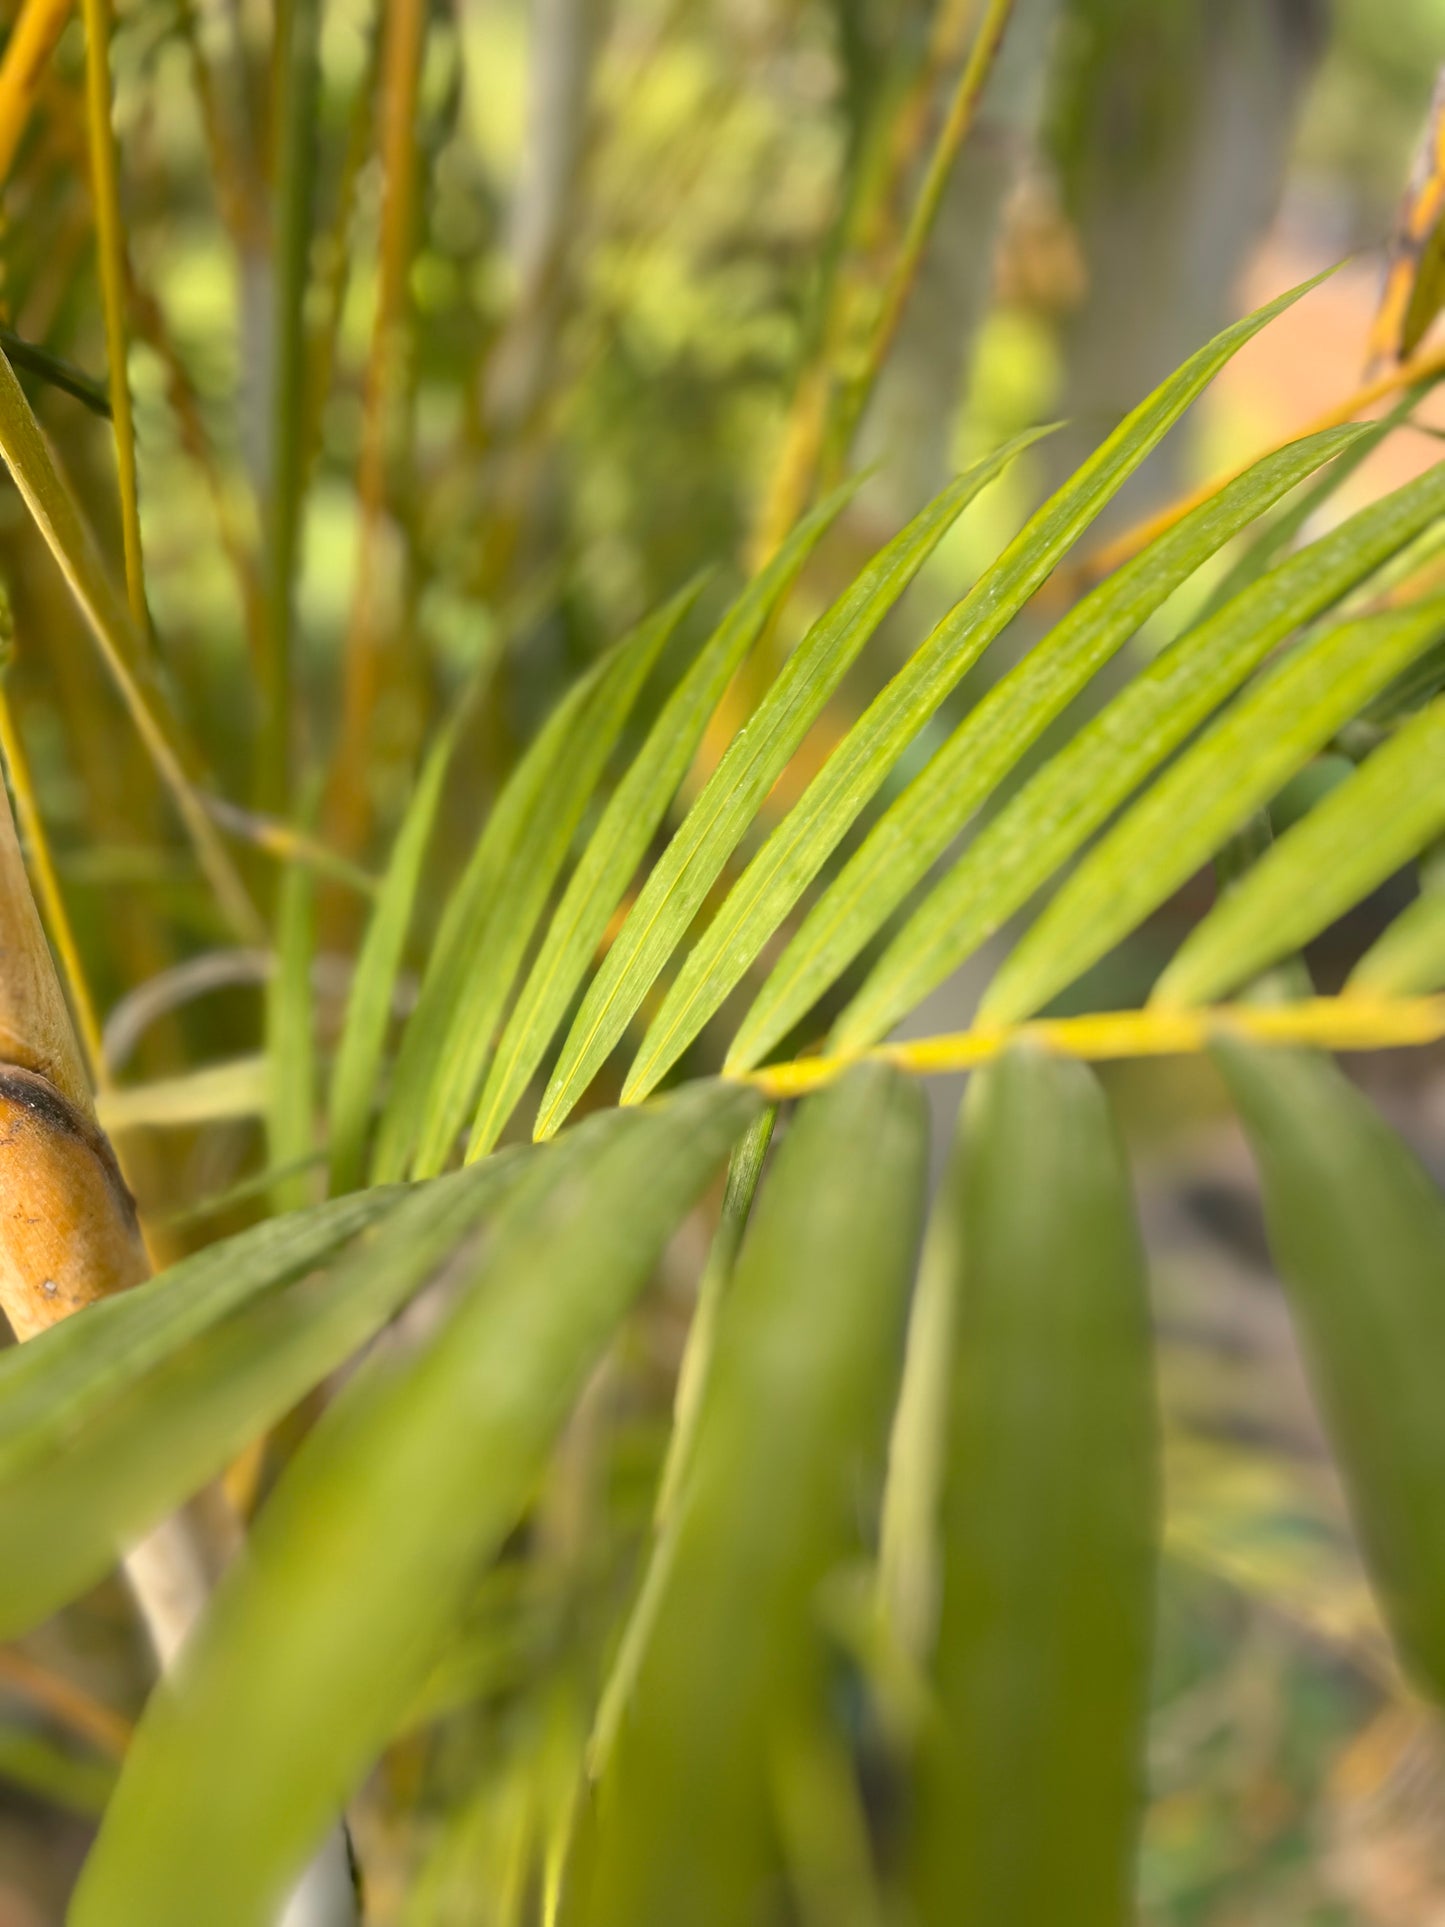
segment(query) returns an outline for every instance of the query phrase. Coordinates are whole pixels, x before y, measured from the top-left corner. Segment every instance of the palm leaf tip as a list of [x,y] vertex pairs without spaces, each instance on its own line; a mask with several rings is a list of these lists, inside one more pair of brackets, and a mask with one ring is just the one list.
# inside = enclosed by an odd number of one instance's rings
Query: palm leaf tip
[[[646,881],[584,998],[543,1097],[536,1128],[540,1137],[553,1132],[619,1040],[771,788],[853,661],[963,509],[1011,459],[1032,435],[1006,445],[961,475],[876,557],[813,626],[785,663],[744,727],[735,737]],[[636,1096],[656,1079],[632,1081],[628,1096]]]

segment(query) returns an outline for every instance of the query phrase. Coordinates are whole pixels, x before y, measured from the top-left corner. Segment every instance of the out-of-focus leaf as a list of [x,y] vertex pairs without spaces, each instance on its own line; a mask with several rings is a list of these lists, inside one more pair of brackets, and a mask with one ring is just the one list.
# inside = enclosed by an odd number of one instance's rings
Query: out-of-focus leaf
[[277,11],[273,75],[275,130],[275,260],[269,286],[271,294],[266,495],[266,603],[260,675],[263,716],[256,789],[263,808],[284,808],[288,789],[295,597],[307,476],[307,307],[314,228],[319,134],[321,0],[288,0]]
[[786,1035],[920,881],[973,814],[1052,721],[1179,585],[1262,511],[1361,433],[1349,428],[1310,438],[1267,457],[1183,520],[1087,596],[1026,658],[985,696],[876,825],[806,918],[745,1018],[729,1052],[729,1069],[752,1068]]
[[[267,1078],[267,1140],[271,1163],[284,1166],[307,1158],[315,1143],[316,1060],[311,976],[315,950],[315,888],[313,875],[304,865],[290,864],[283,874],[278,900],[276,966],[266,986]],[[310,1172],[303,1169],[278,1182],[274,1194],[276,1210],[300,1209],[315,1196]]]
[[1020,1052],[980,1075],[970,1096],[963,1180],[953,1203],[961,1219],[936,1685],[937,1725],[924,1744],[912,1871],[919,1927],[1009,1922],[1010,1927],[1117,1927],[1132,1918],[1132,1857],[1143,1794],[1143,1731],[1147,1711],[1156,1538],[1157,1447],[1145,1276],[1121,1149],[1101,1090],[1084,1067]]
[[1298,949],[1375,889],[1445,829],[1445,700],[1439,700],[1407,723],[1262,856],[1189,938],[1156,984],[1152,1001],[1166,1006],[1211,1002],[1251,979],[1270,964]]
[[0,1478],[11,1480],[57,1451],[67,1436],[78,1435],[100,1410],[181,1348],[257,1296],[295,1281],[392,1210],[404,1194],[396,1188],[378,1189],[268,1221],[183,1260],[154,1279],[106,1299],[0,1355]]
[[[647,880],[584,999],[545,1093],[535,1129],[544,1138],[559,1126],[621,1036],[633,1014],[691,923],[710,888],[768,793],[853,661],[965,507],[1034,436],[1021,436],[962,474],[888,544],[803,638],[723,757]],[[950,659],[947,633],[938,631],[914,663],[927,658],[943,694],[950,685],[942,666]]]
[[1259,1166],[1270,1238],[1328,1432],[1351,1496],[1354,1520],[1387,1621],[1407,1668],[1434,1698],[1445,1701],[1445,1510],[1441,1504],[1441,1467],[1445,1462],[1445,1403],[1440,1394],[1440,1362],[1445,1349],[1445,1199],[1407,1148],[1330,1060],[1301,1054],[1261,1053],[1239,1040],[1227,1040],[1215,1050]]
[[909,1313],[903,1374],[891,1430],[881,1518],[878,1570],[879,1605],[889,1633],[899,1649],[918,1663],[930,1652],[936,1629],[941,1569],[941,1503],[946,1471],[956,1294],[961,1263],[961,1221],[954,1197],[963,1183],[963,1136],[961,1128],[955,1139],[949,1171],[930,1212]]
[[139,1126],[180,1127],[222,1119],[263,1116],[268,1107],[271,1064],[267,1055],[238,1058],[136,1085],[114,1087],[98,1094],[97,1110],[103,1129],[112,1134]]
[[0,1779],[20,1788],[27,1793],[94,1819],[102,1813],[116,1781],[115,1763],[92,1755],[75,1754],[36,1732],[10,1727],[0,1728]]
[[245,1927],[271,1919],[293,1875],[404,1714],[479,1568],[522,1514],[551,1442],[670,1233],[755,1111],[758,1099],[741,1088],[707,1084],[662,1107],[593,1119],[534,1165],[502,1214],[446,1321],[416,1356],[382,1355],[349,1385],[298,1453],[258,1521],[246,1560],[229,1573],[175,1676],[150,1703],[71,1909],[75,1927],[145,1920],[149,1927]]
[[1200,613],[1200,621],[1210,617],[1261,576],[1287,551],[1386,438],[1406,423],[1428,387],[1424,384],[1409,388],[1392,409],[1378,419],[1358,425],[1352,439],[1314,484],[1300,492],[1293,502],[1260,531],[1215,586]]
[[459,710],[427,757],[394,842],[382,888],[371,917],[352,978],[344,1026],[335,1057],[329,1093],[330,1184],[334,1194],[353,1188],[362,1180],[365,1136],[373,1107],[394,993],[426,851],[462,714]]
[[167,788],[223,912],[249,941],[259,935],[259,920],[229,855],[193,786],[198,763],[150,670],[127,609],[110,581],[93,535],[71,490],[62,478],[7,359],[0,352],[0,454],[97,641],[104,660],[150,758]]
[[1413,352],[1445,302],[1445,72],[1438,74],[1425,129],[1422,133],[1392,238],[1385,284],[1371,334],[1371,357],[1378,361],[1399,361]]
[[1173,643],[1038,772],[919,903],[836,1024],[832,1041],[838,1049],[859,1049],[877,1040],[1007,921],[1169,754],[1206,720],[1293,629],[1319,615],[1445,511],[1444,464],[1357,515],[1247,588],[1232,603]]
[[694,1448],[680,1488],[674,1522],[657,1549],[645,1642],[579,1848],[564,1920],[635,1927],[705,1927],[764,1917],[769,1880],[778,1878],[771,1840],[771,1776],[778,1746],[801,1722],[822,1723],[825,1652],[817,1615],[817,1591],[828,1572],[858,1549],[858,1517],[872,1499],[897,1361],[920,1211],[926,1136],[921,1099],[894,1071],[869,1065],[801,1107],[758,1205],[722,1312]]
[[670,1516],[695,1440],[703,1393],[711,1367],[720,1308],[731,1280],[775,1126],[777,1107],[770,1107],[760,1114],[736,1146],[729,1163],[721,1215],[698,1290],[696,1303],[678,1373],[672,1429],[658,1491],[656,1517],[660,1523]]
[[1445,598],[1433,598],[1408,609],[1336,625],[1305,642],[1269,671],[1138,801],[1070,877],[1003,966],[979,1007],[984,1021],[1013,1022],[1038,1009],[1133,929],[1204,863],[1236,829],[1372,698],[1445,632]]
[[440,1181],[399,1204],[379,1234],[320,1275],[255,1297],[146,1369],[129,1374],[111,1389],[71,1401],[71,1419],[37,1471],[35,1452],[17,1440],[18,1471],[0,1472],[0,1638],[27,1631],[102,1577],[146,1530],[224,1469],[240,1450],[356,1351],[465,1243],[518,1175],[516,1155],[508,1153],[471,1173]]
[[1435,877],[1417,900],[1386,929],[1356,967],[1349,980],[1347,990],[1378,996],[1404,996],[1424,994],[1445,988],[1445,889]]
[[857,490],[856,480],[833,492],[797,526],[776,556],[740,596],[660,712],[646,740],[612,796],[577,865],[499,1043],[479,1105],[468,1156],[482,1155],[495,1141],[550,1044],[605,933],[607,925],[690,766],[707,725],[732,678],[818,542]]

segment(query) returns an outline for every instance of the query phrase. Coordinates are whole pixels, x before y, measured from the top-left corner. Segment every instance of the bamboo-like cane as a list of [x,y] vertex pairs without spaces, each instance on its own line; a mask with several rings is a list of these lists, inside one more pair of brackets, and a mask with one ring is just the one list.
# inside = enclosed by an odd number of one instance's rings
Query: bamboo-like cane
[[[83,1060],[28,882],[6,789],[0,779],[0,1306],[19,1340],[26,1341],[68,1315],[148,1278],[151,1268],[135,1206],[110,1143],[99,1125]],[[219,1488],[209,1488],[151,1531],[125,1558],[124,1571],[163,1671],[170,1667],[240,1538],[239,1524]],[[337,1828],[303,1875],[284,1910],[282,1927],[349,1927],[356,1915],[344,1830]]]
[[[114,1153],[97,1120],[84,1064],[25,872],[7,793],[0,784],[0,1306],[19,1340],[27,1340],[69,1314],[150,1276],[150,1265],[135,1208]],[[162,1666],[172,1659],[239,1535],[220,1498],[208,1494],[153,1532],[126,1560],[127,1575]]]

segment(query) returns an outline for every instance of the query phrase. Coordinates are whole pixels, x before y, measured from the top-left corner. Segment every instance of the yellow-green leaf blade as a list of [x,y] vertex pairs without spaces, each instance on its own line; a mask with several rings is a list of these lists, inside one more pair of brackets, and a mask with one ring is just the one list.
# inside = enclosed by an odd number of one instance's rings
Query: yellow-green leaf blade
[[482,1156],[492,1146],[537,1068],[595,954],[611,918],[693,760],[708,723],[738,668],[821,538],[857,490],[852,482],[834,492],[797,526],[772,561],[742,593],[661,710],[641,749],[617,786],[569,882],[498,1045],[478,1107],[468,1157]]
[[1041,1007],[1163,902],[1344,725],[1445,631],[1445,598],[1433,598],[1413,608],[1336,625],[1303,644],[1268,672],[1142,797],[1070,877],[1003,966],[979,1008],[985,1021],[1012,1022]]
[[1375,889],[1445,829],[1445,700],[1438,700],[1409,721],[1263,855],[1188,938],[1155,986],[1152,1002],[1175,1006],[1211,1002],[1244,984],[1270,964],[1300,948]]
[[745,833],[757,809],[853,661],[962,510],[996,476],[1028,438],[1023,437],[963,473],[895,538],[815,624],[785,663],[744,728],[736,736],[649,877],[583,1001],[545,1093],[536,1128],[543,1138],[556,1129],[602,1064],[690,924],[726,860]]
[[[786,818],[767,838],[694,946],[648,1030],[624,1085],[624,1101],[638,1101],[653,1089],[745,971],[940,701],[1048,572],[1053,560],[1044,549],[1033,554],[1028,572],[1010,571],[1014,548],[942,620],[851,727]],[[994,466],[1039,438],[1040,431],[1019,436],[990,460]]]
[[983,1073],[969,1097],[963,1183],[951,1202],[959,1217],[949,1448],[943,1507],[943,1581],[935,1675],[938,1717],[921,1759],[918,1822],[912,1853],[918,1919],[929,1922],[1010,1923],[1010,1927],[1118,1927],[1132,1917],[1133,1853],[1142,1803],[1157,1529],[1157,1448],[1146,1279],[1121,1148],[1107,1105],[1093,1076],[1081,1066],[1022,1052]]
[[743,1021],[729,1053],[728,1070],[751,1069],[785,1036],[886,921],[1031,744],[1164,600],[1204,562],[1298,482],[1360,437],[1359,429],[1343,429],[1309,438],[1267,457],[1212,498],[1094,590],[964,719],[925,769],[880,819],[804,920]]
[[582,710],[604,667],[598,663],[564,694],[506,780],[463,873],[448,900],[424,975],[418,1001],[403,1034],[373,1150],[370,1171],[372,1182],[403,1178],[410,1169],[431,1086],[442,1062],[468,964],[485,935],[498,889],[515,862],[526,828],[566,756]]
[[613,649],[566,737],[558,760],[519,835],[510,860],[496,881],[486,918],[472,947],[457,956],[455,968],[432,981],[432,995],[450,1016],[421,1111],[413,1174],[433,1176],[450,1157],[485,1072],[502,1011],[584,813],[646,679],[671,634],[694,601],[700,584],[694,584],[671,600]]
[[1300,625],[1319,615],[1445,512],[1445,464],[1362,511],[1246,588],[1231,603],[1175,641],[1040,770],[924,897],[892,940],[834,1029],[833,1047],[850,1051],[872,1044],[995,933],[1173,751],[1234,693],[1265,657]]
[[917,733],[969,668],[1031,597],[1074,542],[1231,355],[1279,309],[1272,303],[1206,345],[1138,406],[1045,504],[855,723],[783,824],[773,833],[700,939],[650,1028],[626,1083],[624,1097],[635,1101],[654,1087],[749,966]]

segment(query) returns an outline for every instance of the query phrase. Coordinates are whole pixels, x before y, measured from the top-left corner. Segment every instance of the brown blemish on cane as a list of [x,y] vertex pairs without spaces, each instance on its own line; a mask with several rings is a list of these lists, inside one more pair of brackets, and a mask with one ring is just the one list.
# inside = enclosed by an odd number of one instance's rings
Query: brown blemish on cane
[[42,1074],[11,1065],[0,1067],[0,1301],[18,1338],[26,1338],[102,1297],[142,1281],[149,1269],[133,1203],[108,1142],[97,1126]]

